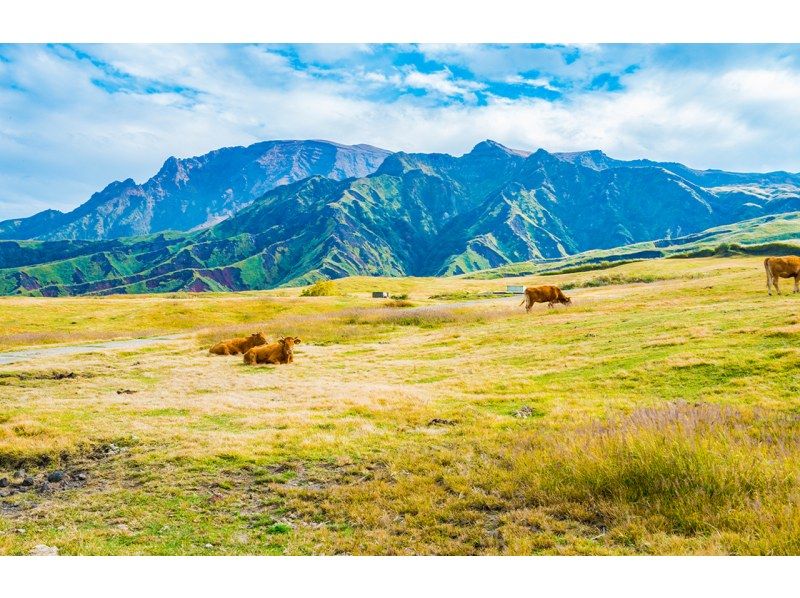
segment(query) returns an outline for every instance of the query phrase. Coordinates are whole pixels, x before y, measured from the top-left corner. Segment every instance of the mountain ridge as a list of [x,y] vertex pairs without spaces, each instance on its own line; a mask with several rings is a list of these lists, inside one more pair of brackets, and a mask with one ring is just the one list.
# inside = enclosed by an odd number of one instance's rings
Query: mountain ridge
[[0,293],[66,294],[192,290],[239,290],[303,284],[319,279],[355,275],[454,275],[531,260],[543,260],[646,241],[684,236],[720,225],[800,209],[800,177],[785,173],[762,184],[763,175],[738,174],[735,185],[708,188],[658,164],[605,160],[597,153],[564,157],[541,149],[526,154],[487,140],[461,156],[398,152],[388,155],[371,175],[340,180],[315,175],[273,188],[222,222],[201,230],[103,241],[81,241],[76,248],[68,242],[0,242]]
[[235,146],[220,148],[199,156],[184,158],[168,157],[155,175],[138,185],[132,178],[112,182],[70,212],[47,210],[26,218],[0,221],[0,239],[96,240],[149,234],[166,230],[189,230],[211,225],[231,215],[274,187],[318,174],[337,179],[367,175],[374,171],[391,152],[367,144],[347,145],[321,140],[277,140],[260,142],[247,146]]

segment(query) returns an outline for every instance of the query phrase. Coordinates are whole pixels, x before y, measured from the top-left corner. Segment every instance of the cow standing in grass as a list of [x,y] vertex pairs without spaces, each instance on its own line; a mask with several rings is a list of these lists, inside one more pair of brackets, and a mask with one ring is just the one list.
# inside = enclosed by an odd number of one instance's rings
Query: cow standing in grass
[[267,339],[261,332],[252,334],[248,337],[237,338],[219,342],[212,346],[209,350],[210,354],[223,355],[234,355],[244,353],[254,347],[266,344]]
[[301,342],[299,338],[285,337],[274,343],[267,345],[252,348],[245,353],[243,359],[244,363],[249,365],[270,363],[275,364],[287,364],[293,362],[293,346]]
[[544,285],[535,287],[527,287],[525,290],[525,297],[520,305],[525,304],[526,312],[530,312],[532,306],[536,303],[548,303],[548,307],[552,308],[556,302],[567,305],[571,304],[571,299],[563,294],[563,293],[558,287],[551,285]]
[[778,284],[779,278],[794,278],[794,287],[793,292],[800,292],[800,257],[794,256],[785,256],[781,257],[769,257],[764,260],[764,265],[766,271],[768,294],[772,295],[771,289],[772,285],[780,296],[781,293]]

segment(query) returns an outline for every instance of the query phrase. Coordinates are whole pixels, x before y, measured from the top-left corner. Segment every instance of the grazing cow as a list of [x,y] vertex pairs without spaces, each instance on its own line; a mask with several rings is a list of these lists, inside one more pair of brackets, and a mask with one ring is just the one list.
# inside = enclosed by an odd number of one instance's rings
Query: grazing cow
[[300,338],[285,337],[272,344],[256,347],[249,350],[245,353],[243,359],[244,363],[249,365],[270,363],[273,364],[287,364],[293,362],[293,346],[301,342]]
[[254,347],[266,344],[267,339],[261,332],[252,334],[248,337],[237,338],[219,342],[214,345],[209,349],[209,353],[219,355],[234,355],[244,353]]
[[778,284],[780,278],[794,278],[794,287],[793,292],[800,292],[800,288],[798,286],[800,282],[800,257],[794,256],[784,256],[782,257],[769,257],[764,260],[764,264],[766,272],[768,293],[771,295],[771,286],[774,286],[776,291],[780,295],[780,290]]
[[545,286],[527,287],[525,290],[525,297],[520,305],[525,304],[526,312],[530,312],[531,308],[536,303],[548,303],[548,307],[552,308],[555,303],[561,303],[567,305],[571,304],[571,299],[563,294],[563,293],[558,287],[551,285],[543,285]]

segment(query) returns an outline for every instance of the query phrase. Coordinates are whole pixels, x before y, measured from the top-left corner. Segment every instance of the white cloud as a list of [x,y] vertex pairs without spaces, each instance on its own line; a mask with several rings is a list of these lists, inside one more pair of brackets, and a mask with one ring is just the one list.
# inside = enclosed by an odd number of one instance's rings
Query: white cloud
[[552,85],[552,83],[547,77],[538,77],[536,78],[524,77],[520,75],[512,75],[504,78],[504,82],[511,84],[542,88],[552,91],[558,91],[558,89]]
[[[71,209],[113,180],[131,177],[140,182],[155,173],[168,155],[193,156],[219,147],[280,138],[325,138],[346,143],[368,143],[396,150],[462,153],[487,137],[513,147],[565,151],[599,148],[616,157],[680,161],[694,167],[745,170],[800,169],[800,74],[784,61],[726,65],[723,70],[687,70],[653,64],[624,76],[625,89],[616,92],[575,90],[556,102],[532,97],[511,100],[487,92],[485,104],[476,102],[476,92],[490,89],[486,82],[463,79],[447,68],[425,73],[409,66],[380,68],[360,59],[331,78],[296,69],[285,55],[262,47],[114,45],[82,48],[131,79],[132,90],[110,94],[91,81],[113,79],[104,68],[86,59],[77,61],[71,52],[35,46],[11,46],[1,50],[11,62],[0,62],[0,219],[28,215],[47,207]],[[553,85],[549,76],[521,76],[532,57],[513,46],[509,52],[524,55],[526,62],[501,69],[501,49],[472,46],[462,50],[464,64],[477,62],[497,80],[538,87]],[[426,48],[427,55],[456,56],[458,48]],[[161,93],[144,93],[136,87],[154,82],[164,87]],[[438,100],[401,93],[405,88],[424,91]],[[380,99],[378,90],[393,88],[393,97]],[[592,50],[593,60],[602,60],[602,50]],[[583,78],[586,64],[575,67]]]
[[456,79],[450,71],[446,69],[430,73],[424,73],[413,68],[405,70],[402,81],[404,85],[411,88],[432,91],[447,97],[457,97],[472,102],[476,101],[475,91],[486,88],[485,84],[472,81]]
[[720,78],[720,85],[742,100],[757,103],[768,103],[781,105],[785,102],[800,102],[800,72],[783,69],[734,69],[727,72]]

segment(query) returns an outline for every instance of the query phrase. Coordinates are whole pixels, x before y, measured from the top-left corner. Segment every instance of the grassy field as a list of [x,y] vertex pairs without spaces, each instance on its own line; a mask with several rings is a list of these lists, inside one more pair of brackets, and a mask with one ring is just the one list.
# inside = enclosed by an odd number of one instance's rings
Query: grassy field
[[[144,348],[35,359],[0,367],[0,475],[15,484],[17,468],[34,478],[32,489],[13,493],[0,487],[0,554],[26,554],[39,543],[68,554],[799,554],[800,538],[800,295],[767,296],[761,257],[649,260],[593,271],[502,280],[354,278],[336,281],[337,297],[299,297],[300,289],[224,294],[59,298],[0,298],[0,351],[117,338],[178,334],[174,341]],[[212,341],[254,331],[301,336],[292,365],[247,367],[237,358],[206,355]],[[518,297],[479,299],[479,292],[504,290],[507,284],[560,284],[574,300],[571,308],[538,306],[526,315]],[[409,296],[410,307],[389,307],[367,296],[373,288]],[[59,468],[67,473],[65,480],[44,485],[43,476]]]

